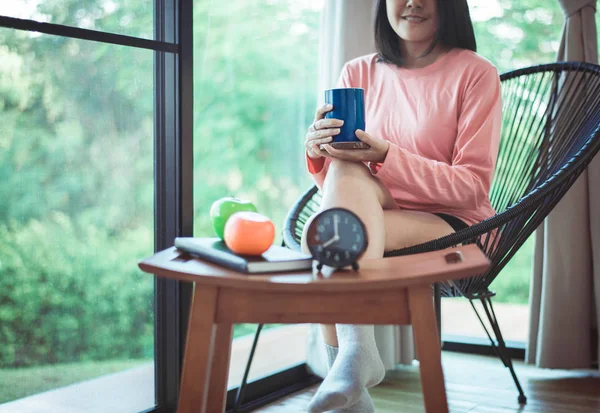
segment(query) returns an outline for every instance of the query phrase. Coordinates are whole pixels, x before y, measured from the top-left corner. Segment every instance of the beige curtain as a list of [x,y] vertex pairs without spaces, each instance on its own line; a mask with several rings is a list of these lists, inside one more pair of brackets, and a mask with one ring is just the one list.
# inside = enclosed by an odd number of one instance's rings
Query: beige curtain
[[[533,273],[530,298],[531,314],[527,361],[543,368],[589,368],[598,349],[598,335],[597,322],[600,310],[600,159],[598,155],[590,166],[568,192],[537,231]],[[595,22],[596,0],[558,0],[565,13],[565,23],[558,57],[558,61],[582,61],[598,63],[597,35]]]
[[[323,102],[323,90],[335,86],[344,63],[356,57],[375,52],[373,40],[373,24],[374,0],[325,0],[320,29],[319,85],[318,90],[319,102]],[[397,363],[411,363],[414,358],[414,351],[412,329],[406,326],[376,326],[375,333],[379,350],[387,370],[392,370]],[[322,335],[318,325],[311,325],[309,330],[307,362],[313,373],[322,377],[326,375],[326,360],[322,344]]]

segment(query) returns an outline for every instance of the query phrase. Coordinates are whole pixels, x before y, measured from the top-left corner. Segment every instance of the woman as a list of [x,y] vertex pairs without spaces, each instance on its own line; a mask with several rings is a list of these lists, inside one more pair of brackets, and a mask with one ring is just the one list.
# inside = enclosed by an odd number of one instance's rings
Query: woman
[[[322,208],[345,207],[356,213],[365,222],[370,244],[362,258],[380,258],[384,252],[417,244],[449,234],[494,215],[489,196],[498,148],[501,125],[501,102],[500,81],[496,67],[476,53],[475,38],[466,0],[378,0],[375,22],[375,41],[378,53],[354,59],[344,66],[337,87],[364,87],[367,131],[356,130],[356,136],[371,147],[363,150],[337,150],[328,145],[339,131],[343,121],[323,118],[331,106],[320,107],[305,139],[308,170],[323,193]],[[366,389],[380,383],[385,372],[375,344],[373,326],[338,325],[323,326],[330,371],[309,405],[309,412],[374,412],[373,404]]]

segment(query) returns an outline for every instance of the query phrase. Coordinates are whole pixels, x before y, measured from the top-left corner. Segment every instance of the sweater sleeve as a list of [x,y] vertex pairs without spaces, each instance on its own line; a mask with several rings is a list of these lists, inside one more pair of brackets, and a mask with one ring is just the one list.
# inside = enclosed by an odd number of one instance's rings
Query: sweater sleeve
[[472,210],[477,209],[481,203],[488,198],[497,157],[501,129],[502,111],[500,78],[496,69],[492,67],[476,76],[466,88],[459,114],[457,132],[451,164],[432,160],[410,152],[391,143],[386,159],[373,172],[383,181],[393,182],[397,186],[419,197],[444,206]]
[[[307,168],[313,179],[318,187],[321,188],[325,179],[331,159],[329,158],[323,157],[315,159],[310,158],[305,150],[305,155]],[[346,63],[342,69],[341,73],[336,85],[337,88],[353,87],[350,78],[350,74]]]

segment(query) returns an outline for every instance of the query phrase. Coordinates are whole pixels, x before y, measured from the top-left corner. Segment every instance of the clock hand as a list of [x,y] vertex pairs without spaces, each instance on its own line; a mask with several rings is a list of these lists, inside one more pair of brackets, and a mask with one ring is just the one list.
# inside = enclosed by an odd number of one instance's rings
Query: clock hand
[[322,245],[323,248],[325,248],[332,244],[340,239],[340,237],[336,235],[335,236],[323,244]]
[[336,213],[336,215],[334,215],[334,236],[338,238],[339,238],[338,229],[338,221],[339,217]]

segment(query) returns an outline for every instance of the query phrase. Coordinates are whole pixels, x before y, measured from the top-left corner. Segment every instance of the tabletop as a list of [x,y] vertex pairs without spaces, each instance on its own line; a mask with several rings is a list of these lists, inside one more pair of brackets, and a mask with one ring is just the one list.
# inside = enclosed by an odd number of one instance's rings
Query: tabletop
[[483,273],[489,266],[489,261],[483,252],[474,244],[443,250],[405,256],[361,260],[360,269],[356,272],[350,269],[337,271],[328,277],[316,276],[310,271],[293,271],[284,273],[248,274],[237,272],[218,265],[209,263],[172,247],[159,252],[139,262],[139,266],[143,271],[163,277],[207,285],[261,290],[302,291],[356,291],[377,290],[422,284],[432,284],[436,282],[463,278]]

